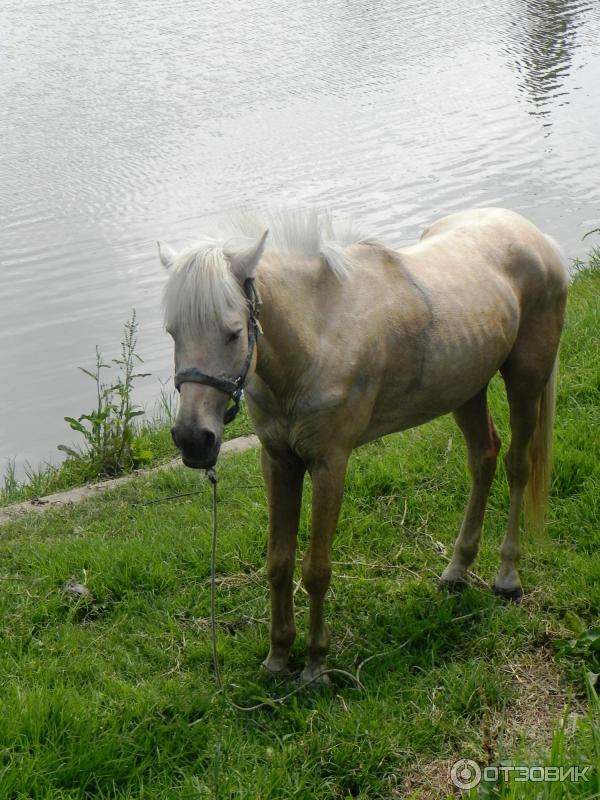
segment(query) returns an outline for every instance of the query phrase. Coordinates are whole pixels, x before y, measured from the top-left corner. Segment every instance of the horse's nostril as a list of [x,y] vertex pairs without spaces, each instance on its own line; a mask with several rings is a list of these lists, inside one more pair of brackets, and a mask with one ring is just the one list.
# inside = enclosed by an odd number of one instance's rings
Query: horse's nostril
[[180,447],[177,440],[176,431],[175,427],[171,427],[171,429],[170,430],[173,442],[176,447]]
[[207,429],[203,429],[199,431],[198,438],[198,442],[200,450],[205,451],[210,451],[214,448],[216,438],[214,433]]

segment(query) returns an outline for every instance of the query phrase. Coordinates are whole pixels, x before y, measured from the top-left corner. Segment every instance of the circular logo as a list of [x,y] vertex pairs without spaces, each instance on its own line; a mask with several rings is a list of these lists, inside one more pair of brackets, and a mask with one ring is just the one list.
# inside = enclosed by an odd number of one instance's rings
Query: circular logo
[[470,759],[461,759],[454,763],[451,769],[451,780],[456,787],[463,790],[468,790],[477,786],[481,780],[481,770],[478,764],[474,761]]

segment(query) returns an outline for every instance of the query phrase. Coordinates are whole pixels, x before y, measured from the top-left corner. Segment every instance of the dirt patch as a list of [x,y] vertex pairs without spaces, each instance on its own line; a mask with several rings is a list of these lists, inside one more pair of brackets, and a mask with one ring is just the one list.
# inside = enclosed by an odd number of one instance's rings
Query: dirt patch
[[569,718],[585,713],[585,706],[580,700],[571,696],[569,690],[550,653],[545,651],[539,654],[532,655],[526,660],[508,664],[505,670],[511,674],[518,691],[517,701],[508,708],[505,716],[492,721],[492,733],[496,739],[498,752],[501,757],[511,754],[519,745],[530,751],[546,751],[550,748],[553,732],[560,723],[568,706]]
[[481,765],[494,763],[503,758],[513,757],[518,752],[546,754],[550,749],[553,732],[561,723],[567,707],[569,715],[567,722],[586,712],[582,702],[572,697],[564,680],[546,649],[517,661],[507,664],[504,670],[508,675],[508,682],[517,695],[503,712],[493,712],[482,720],[481,733],[478,743],[469,743],[452,757],[417,763],[406,776],[402,778],[392,797],[416,800],[437,800],[450,796],[461,796],[460,792],[451,782],[450,773],[452,765],[461,758],[472,758]]
[[453,787],[450,778],[451,766],[458,758],[418,762],[412,770],[392,793],[392,798],[411,798],[411,800],[440,800],[453,793]]

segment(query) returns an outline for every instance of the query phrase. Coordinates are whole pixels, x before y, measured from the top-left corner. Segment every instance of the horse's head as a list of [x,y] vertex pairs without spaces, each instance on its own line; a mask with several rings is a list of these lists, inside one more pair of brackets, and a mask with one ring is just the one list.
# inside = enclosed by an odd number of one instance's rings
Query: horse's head
[[231,399],[237,400],[248,371],[253,369],[255,360],[253,303],[254,299],[253,283],[268,231],[247,247],[224,246],[213,240],[207,240],[179,254],[166,244],[159,242],[159,254],[162,263],[170,272],[163,299],[165,326],[175,343],[175,383],[180,392],[180,401],[175,423],[171,430],[174,442],[181,452],[184,464],[190,467],[204,469],[214,465],[219,453],[224,424],[228,419],[228,405]]

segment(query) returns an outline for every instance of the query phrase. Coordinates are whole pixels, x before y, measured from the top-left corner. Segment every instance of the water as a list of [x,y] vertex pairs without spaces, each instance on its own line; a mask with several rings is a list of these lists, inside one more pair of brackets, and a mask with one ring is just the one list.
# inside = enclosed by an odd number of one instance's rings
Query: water
[[583,256],[590,245],[580,237],[600,222],[600,4],[595,0],[506,0],[354,3],[347,0],[298,0],[294,3],[172,0],[104,0],[5,0],[1,7],[0,164],[0,464],[15,456],[19,465],[56,458],[56,445],[72,438],[62,416],[90,410],[93,400],[92,384],[76,367],[91,366],[96,343],[109,356],[116,355],[122,324],[134,306],[140,321],[140,350],[152,375],[138,397],[150,408],[171,368],[171,347],[161,327],[160,294],[164,277],[156,255],[155,239],[178,242],[200,230],[202,216],[228,208],[267,202],[327,206],[357,218],[398,246],[413,241],[428,221],[459,208],[497,203],[519,210],[561,241],[569,257]]

